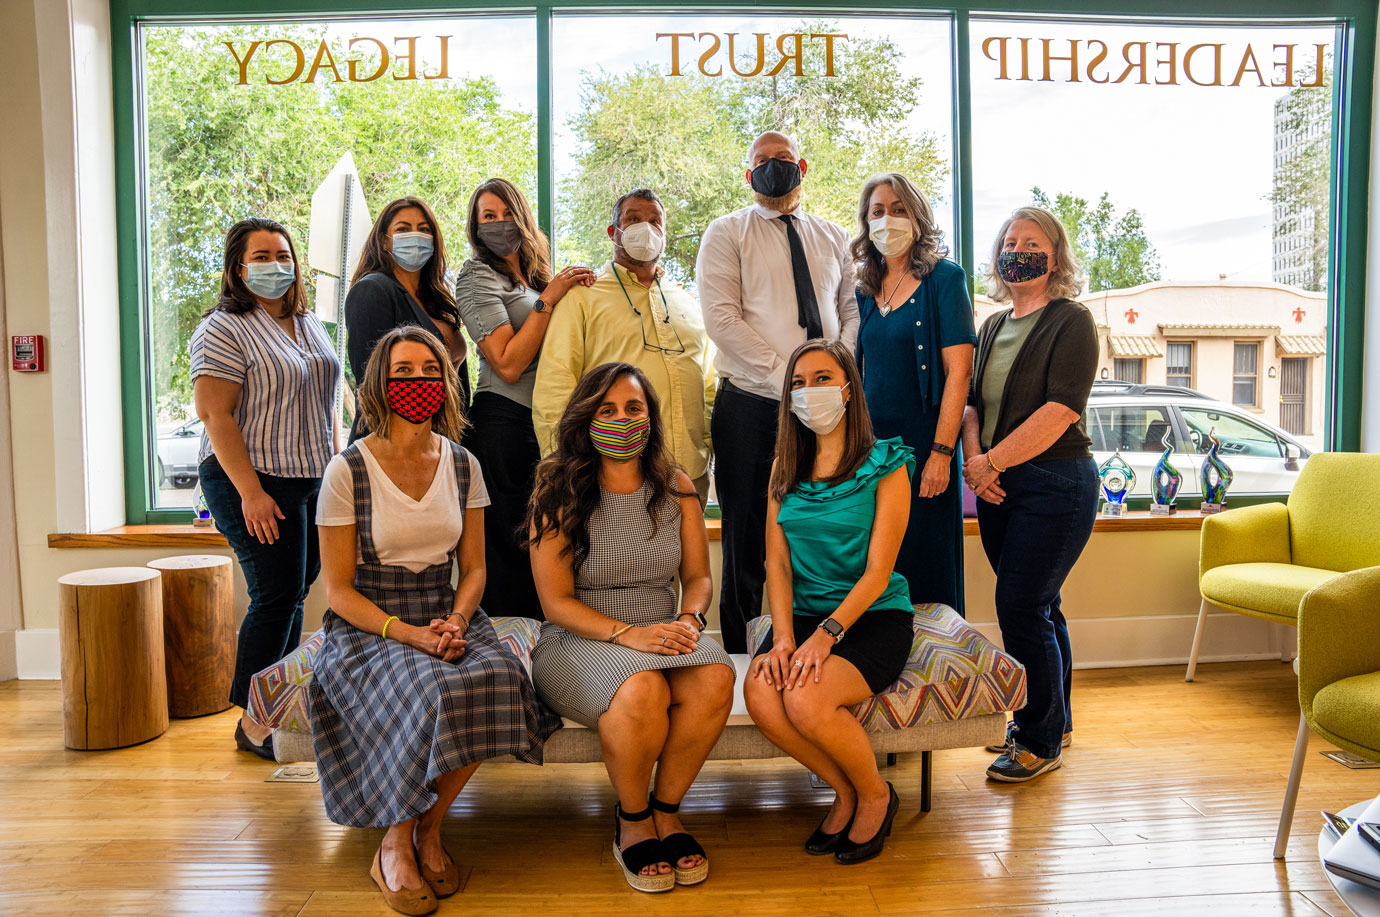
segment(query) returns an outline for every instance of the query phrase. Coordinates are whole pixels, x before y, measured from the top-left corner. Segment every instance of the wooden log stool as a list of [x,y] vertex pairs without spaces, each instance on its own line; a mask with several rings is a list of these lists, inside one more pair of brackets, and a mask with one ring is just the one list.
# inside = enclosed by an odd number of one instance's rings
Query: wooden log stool
[[115,567],[76,572],[60,577],[60,632],[65,746],[78,750],[118,748],[143,742],[161,735],[169,724],[164,659],[162,596],[159,571],[143,567]]
[[147,566],[161,572],[165,660],[169,714],[174,717],[195,717],[223,711],[229,707],[235,655],[235,633],[232,567],[229,557],[214,555],[184,555],[153,560]]

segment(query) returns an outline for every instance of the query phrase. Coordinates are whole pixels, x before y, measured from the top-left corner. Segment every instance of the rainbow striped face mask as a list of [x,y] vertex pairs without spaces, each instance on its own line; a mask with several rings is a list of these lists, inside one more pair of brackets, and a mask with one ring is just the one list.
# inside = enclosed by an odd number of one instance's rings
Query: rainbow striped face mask
[[641,418],[628,418],[608,420],[594,419],[590,425],[590,437],[594,446],[599,453],[615,461],[630,461],[637,458],[645,448],[650,432],[650,418],[645,416]]

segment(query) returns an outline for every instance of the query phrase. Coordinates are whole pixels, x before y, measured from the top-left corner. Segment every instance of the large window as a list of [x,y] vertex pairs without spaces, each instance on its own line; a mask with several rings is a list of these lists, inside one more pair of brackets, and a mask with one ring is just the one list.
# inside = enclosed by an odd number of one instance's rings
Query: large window
[[[147,395],[145,424],[154,441],[146,470],[150,508],[190,506],[202,427],[192,416],[188,341],[201,316],[217,299],[225,231],[236,220],[253,215],[275,218],[292,232],[317,313],[334,333],[342,289],[332,278],[339,273],[343,184],[327,182],[328,175],[348,153],[366,213],[353,215],[354,246],[383,203],[409,193],[431,203],[442,226],[452,266],[464,259],[464,209],[473,186],[487,176],[503,175],[532,190],[537,178],[535,27],[530,17],[143,26],[139,31],[139,60],[142,70],[144,251],[147,299]],[[347,384],[341,398],[347,424],[351,406]]]
[[[1372,73],[1345,69],[1373,59],[1376,9],[1362,0],[1285,0],[1277,21],[1236,19],[1239,9],[1090,0],[1081,20],[1037,4],[977,11],[961,3],[942,15],[886,6],[873,12],[811,4],[799,12],[741,4],[698,9],[651,0],[613,0],[596,10],[539,4],[515,13],[463,3],[301,0],[284,21],[252,20],[235,0],[121,0],[113,9],[130,522],[181,519],[195,483],[200,427],[190,412],[187,342],[217,290],[224,230],[243,215],[262,214],[285,222],[296,237],[314,306],[333,332],[342,295],[340,184],[329,185],[330,207],[312,199],[335,167],[352,172],[368,221],[389,198],[416,193],[436,208],[453,266],[464,259],[464,205],[475,184],[492,174],[514,179],[540,207],[561,263],[599,264],[609,257],[608,208],[617,195],[638,185],[656,189],[668,210],[667,271],[693,291],[698,240],[709,220],[751,202],[742,176],[746,146],[758,131],[775,128],[796,135],[808,162],[804,206],[856,232],[857,188],[873,171],[904,171],[929,193],[950,251],[972,276],[979,322],[999,306],[986,298],[984,276],[999,223],[1017,206],[1038,201],[1056,212],[1070,230],[1102,346],[1099,378],[1191,387],[1224,406],[1244,404],[1271,435],[1293,436],[1308,449],[1359,446],[1359,337],[1345,330],[1361,320]],[[340,410],[352,410],[346,384]]]

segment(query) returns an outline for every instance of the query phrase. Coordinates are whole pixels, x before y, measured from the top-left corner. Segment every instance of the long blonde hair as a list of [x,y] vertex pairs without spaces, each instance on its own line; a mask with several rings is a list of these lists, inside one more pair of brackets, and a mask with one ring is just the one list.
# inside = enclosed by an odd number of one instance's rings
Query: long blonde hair
[[1042,207],[1031,205],[1017,208],[1002,225],[996,235],[989,263],[985,266],[985,276],[988,286],[988,294],[995,302],[1008,302],[1012,291],[997,269],[998,260],[1002,251],[1004,239],[1012,223],[1018,220],[1029,220],[1035,222],[1049,239],[1054,249],[1053,256],[1058,268],[1050,273],[1047,289],[1051,299],[1075,299],[1081,292],[1080,274],[1083,268],[1062,223],[1053,213]]
[[434,334],[416,325],[403,325],[387,331],[377,342],[369,358],[357,391],[359,412],[366,429],[385,439],[389,439],[392,417],[387,397],[387,383],[393,346],[405,342],[419,343],[427,346],[441,367],[445,396],[440,409],[431,420],[431,430],[457,443],[469,425],[462,406],[463,393],[458,376],[445,347]]

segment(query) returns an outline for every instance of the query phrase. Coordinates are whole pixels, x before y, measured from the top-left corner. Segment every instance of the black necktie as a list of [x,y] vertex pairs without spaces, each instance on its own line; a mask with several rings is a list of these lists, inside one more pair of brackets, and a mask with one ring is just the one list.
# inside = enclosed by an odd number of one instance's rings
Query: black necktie
[[798,324],[805,330],[807,339],[823,338],[823,332],[819,309],[802,241],[795,224],[796,217],[788,214],[778,217],[786,224],[798,310]]

